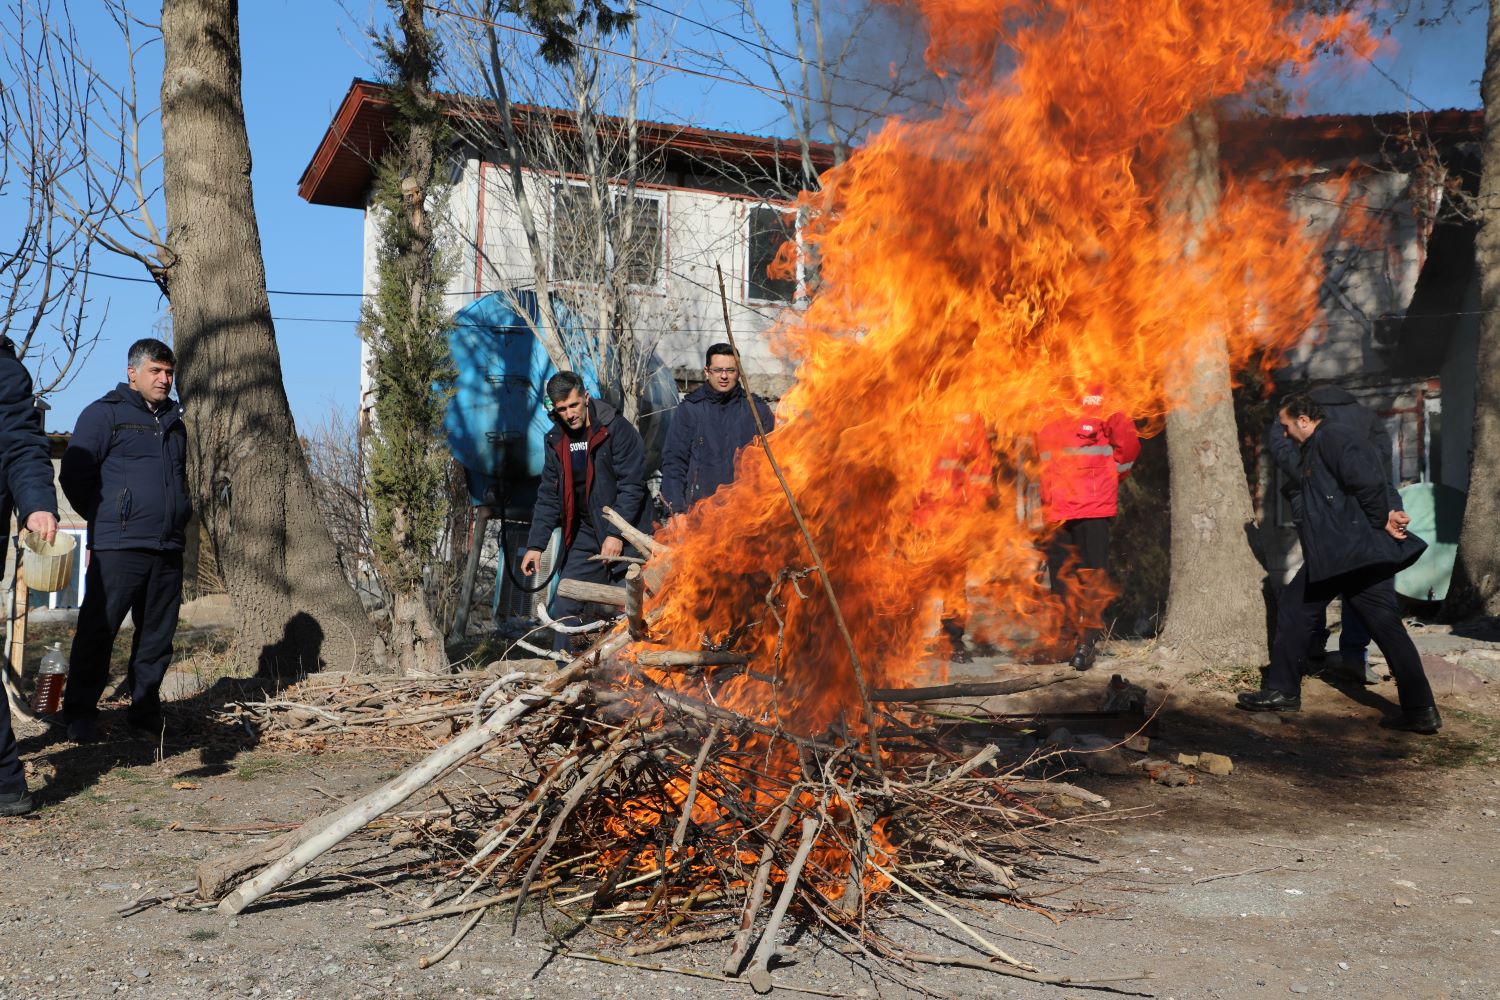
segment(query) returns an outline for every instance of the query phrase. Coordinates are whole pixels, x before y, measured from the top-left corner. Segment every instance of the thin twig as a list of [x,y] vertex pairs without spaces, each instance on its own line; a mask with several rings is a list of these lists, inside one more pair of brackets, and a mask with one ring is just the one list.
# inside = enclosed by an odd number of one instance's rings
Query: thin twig
[[1203,884],[1219,880],[1256,874],[1279,870],[1286,866],[1279,864],[1268,866],[1253,868],[1241,871],[1230,872],[1207,876],[1196,879],[1190,884],[1195,885]]

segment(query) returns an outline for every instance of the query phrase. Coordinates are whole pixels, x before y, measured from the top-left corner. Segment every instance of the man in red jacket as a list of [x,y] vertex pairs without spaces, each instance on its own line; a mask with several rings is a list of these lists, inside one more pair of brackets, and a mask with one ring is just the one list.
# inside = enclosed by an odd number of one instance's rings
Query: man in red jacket
[[[1070,609],[1078,602],[1069,598],[1106,571],[1110,522],[1118,510],[1118,483],[1129,471],[1141,449],[1134,422],[1122,413],[1107,411],[1101,387],[1089,387],[1076,406],[1043,426],[1038,435],[1043,512],[1051,534],[1046,553],[1052,589]],[[1093,666],[1099,628],[1081,628],[1071,665],[1080,672]]]

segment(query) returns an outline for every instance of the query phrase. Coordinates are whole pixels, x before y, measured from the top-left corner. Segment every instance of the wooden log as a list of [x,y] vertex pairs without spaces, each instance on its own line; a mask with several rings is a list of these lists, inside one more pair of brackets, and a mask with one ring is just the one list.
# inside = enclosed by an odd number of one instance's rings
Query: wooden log
[[1027,673],[992,682],[972,682],[913,688],[872,689],[870,693],[871,700],[877,702],[920,702],[971,697],[984,697],[1019,693],[1079,677],[1080,673],[1069,666],[1053,667],[1040,671]]
[[777,819],[770,834],[762,848],[752,886],[745,902],[730,954],[723,965],[724,975],[736,976],[749,950],[755,920],[761,906],[769,880],[772,863],[779,843],[789,825],[793,815],[790,803],[797,793],[795,786],[778,810]]
[[222,900],[217,909],[232,916],[292,878],[296,872],[386,812],[393,809],[484,746],[533,709],[562,693],[568,686],[583,678],[593,656],[609,656],[628,643],[629,635],[623,632],[608,637],[593,649],[580,656],[549,681],[496,709],[482,724],[469,729],[375,791],[333,813],[322,827],[312,831],[313,823],[297,833],[308,833],[295,847]]
[[804,865],[816,841],[819,830],[819,822],[811,817],[803,817],[800,843],[791,865],[787,868],[780,894],[771,913],[750,967],[747,977],[753,989],[758,993],[768,993],[772,986],[768,965],[776,952],[776,939],[781,924],[796,890]]
[[557,595],[580,601],[623,608],[627,602],[625,587],[568,579],[558,580]]
[[743,665],[749,662],[748,654],[729,651],[705,651],[652,650],[636,653],[636,661],[639,665],[649,667],[678,667],[701,666]]
[[665,551],[665,547],[658,544],[651,537],[637,528],[610,507],[606,506],[602,508],[602,515],[620,532],[622,537],[640,552],[648,557]]
[[640,565],[631,565],[627,571],[625,581],[625,602],[624,606],[628,630],[633,641],[643,641],[647,636],[647,630],[643,618],[643,609],[645,582]]

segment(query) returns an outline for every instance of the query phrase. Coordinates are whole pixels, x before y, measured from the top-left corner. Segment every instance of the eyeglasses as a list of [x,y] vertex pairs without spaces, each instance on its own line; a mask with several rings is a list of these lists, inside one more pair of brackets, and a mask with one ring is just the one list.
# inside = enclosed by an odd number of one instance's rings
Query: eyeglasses
[[724,376],[737,374],[738,369],[734,367],[719,367],[717,368],[707,368],[706,372],[711,375],[718,376]]

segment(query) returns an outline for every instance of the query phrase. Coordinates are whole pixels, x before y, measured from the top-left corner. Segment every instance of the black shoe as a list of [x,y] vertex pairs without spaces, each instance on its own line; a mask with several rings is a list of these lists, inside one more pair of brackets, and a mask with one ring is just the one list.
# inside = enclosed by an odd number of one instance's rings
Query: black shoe
[[1380,726],[1387,729],[1412,732],[1427,735],[1435,734],[1442,727],[1442,720],[1435,706],[1408,712],[1404,711],[1381,720]]
[[1288,695],[1273,689],[1263,689],[1258,691],[1240,693],[1237,700],[1239,707],[1251,711],[1300,711],[1300,695]]
[[76,744],[90,744],[100,741],[100,730],[96,719],[89,717],[72,719],[67,722],[67,739]]
[[34,803],[29,793],[25,788],[18,792],[0,793],[0,816],[20,816],[31,812],[34,807]]
[[1096,652],[1094,644],[1089,642],[1083,642],[1078,645],[1069,663],[1077,671],[1086,671],[1093,666],[1096,658]]

